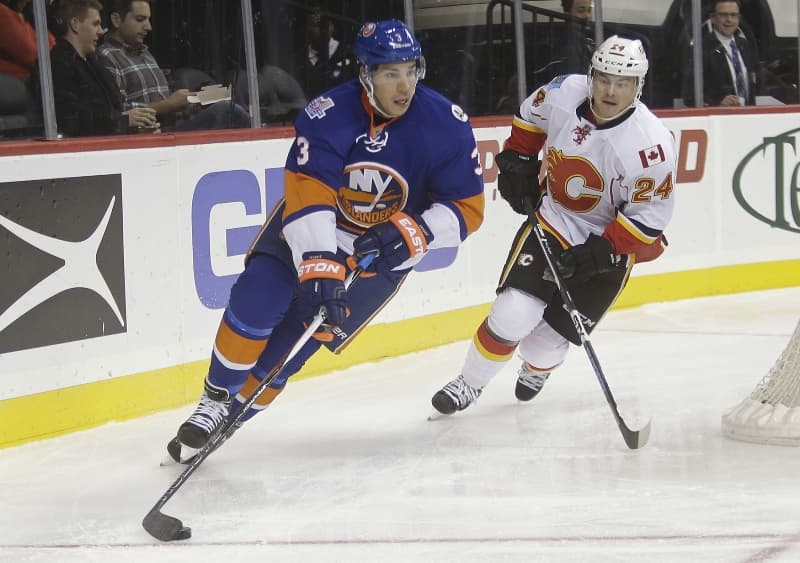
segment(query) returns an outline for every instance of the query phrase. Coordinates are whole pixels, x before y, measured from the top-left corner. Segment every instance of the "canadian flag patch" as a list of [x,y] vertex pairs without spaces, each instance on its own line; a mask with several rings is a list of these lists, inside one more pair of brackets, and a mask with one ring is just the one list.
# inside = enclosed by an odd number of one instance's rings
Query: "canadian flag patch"
[[665,157],[662,145],[658,144],[643,150],[639,151],[639,156],[643,167],[646,168],[653,166],[665,161]]

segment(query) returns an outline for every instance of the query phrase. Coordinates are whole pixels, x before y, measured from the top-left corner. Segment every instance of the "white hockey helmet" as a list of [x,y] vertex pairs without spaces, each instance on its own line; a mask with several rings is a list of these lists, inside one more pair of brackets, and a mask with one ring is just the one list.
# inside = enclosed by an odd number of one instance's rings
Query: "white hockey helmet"
[[624,38],[614,35],[605,40],[593,53],[591,64],[592,69],[609,74],[623,76],[632,76],[643,79],[648,71],[649,63],[644,48],[640,40]]
[[637,77],[637,92],[631,105],[627,107],[623,111],[635,106],[641,97],[645,76],[649,67],[648,59],[641,41],[637,39],[630,39],[614,35],[604,40],[592,55],[588,79],[589,79],[590,103],[592,99],[592,79],[594,72],[602,72],[611,75]]

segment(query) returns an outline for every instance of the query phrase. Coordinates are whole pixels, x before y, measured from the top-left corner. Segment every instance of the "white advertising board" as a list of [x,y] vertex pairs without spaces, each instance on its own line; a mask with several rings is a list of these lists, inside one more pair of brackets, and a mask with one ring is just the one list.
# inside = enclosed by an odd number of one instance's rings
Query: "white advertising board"
[[[231,284],[243,265],[243,255],[269,210],[282,195],[282,167],[291,139],[260,140],[136,149],[0,157],[0,214],[7,217],[0,230],[6,244],[0,307],[0,402],[5,400],[206,359]],[[670,248],[657,262],[637,266],[634,277],[723,265],[800,259],[800,177],[797,149],[800,131],[784,113],[758,115],[677,117],[665,119],[682,149],[675,216],[667,232]],[[508,126],[476,128],[486,175],[487,210],[484,225],[462,248],[451,267],[412,275],[400,295],[374,320],[378,325],[490,302],[511,238],[522,220],[496,195],[494,157],[509,131]],[[24,206],[14,201],[25,189],[25,202],[50,198],[48,212],[57,218],[62,198],[72,197],[64,206],[71,214],[47,224],[70,226],[85,224],[84,236],[72,240],[74,248],[49,265],[28,266],[53,254],[35,233],[42,216],[25,225]],[[58,261],[85,260],[88,251],[96,253],[97,261],[67,280]],[[67,193],[94,178],[100,187],[89,196],[82,192],[86,207]],[[97,227],[110,229],[121,224],[122,239],[115,249],[110,236],[97,238]],[[82,315],[91,299],[99,312],[87,321]],[[44,279],[60,280],[49,293],[42,290]],[[438,264],[451,258],[438,256]],[[51,334],[50,327],[65,328]],[[117,273],[106,275],[106,266]]]

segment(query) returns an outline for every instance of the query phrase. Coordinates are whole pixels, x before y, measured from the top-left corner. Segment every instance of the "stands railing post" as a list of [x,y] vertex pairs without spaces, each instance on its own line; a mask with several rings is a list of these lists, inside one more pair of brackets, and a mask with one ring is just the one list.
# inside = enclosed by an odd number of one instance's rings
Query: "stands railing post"
[[414,23],[413,4],[413,0],[404,0],[404,17],[406,26],[414,33]]
[[243,36],[245,51],[245,67],[247,79],[249,102],[249,110],[252,128],[259,128],[261,125],[261,118],[259,92],[258,77],[258,70],[256,66],[255,43],[253,26],[252,5],[250,0],[241,0],[242,23],[243,29]]
[[593,9],[595,21],[595,45],[599,46],[604,40],[604,32],[603,11],[602,0],[594,0],[594,4]]
[[[44,137],[48,140],[56,140],[58,136],[53,91],[52,74],[49,56],[38,56],[38,63],[41,103],[44,128]],[[48,37],[48,31],[45,0],[33,0],[33,7],[37,48],[37,53],[49,53],[50,49]]]
[[702,61],[703,60],[702,39],[702,32],[701,28],[702,22],[701,0],[692,0],[692,9],[691,13],[692,21],[693,47],[693,68],[694,90],[695,107],[704,107],[704,91]]
[[522,0],[513,0],[512,16],[514,28],[514,37],[516,57],[518,105],[521,105],[527,96],[527,74],[525,54],[525,48],[523,22],[522,7]]
[[797,0],[796,22],[797,26],[797,35],[798,41],[797,46],[798,50],[797,54],[798,68],[798,75],[796,83],[797,87],[798,99],[798,103],[800,103],[800,0]]

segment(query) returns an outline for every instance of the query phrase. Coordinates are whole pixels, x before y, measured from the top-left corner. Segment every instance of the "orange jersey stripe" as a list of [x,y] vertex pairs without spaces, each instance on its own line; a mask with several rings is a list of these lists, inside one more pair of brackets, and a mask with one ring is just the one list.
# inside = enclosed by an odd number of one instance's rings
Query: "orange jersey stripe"
[[304,174],[293,172],[286,169],[284,176],[284,184],[286,204],[283,215],[284,219],[310,206],[323,206],[336,209],[336,190],[320,181]]
[[464,221],[466,229],[466,235],[469,235],[477,231],[483,221],[484,215],[484,209],[485,197],[483,192],[474,196],[458,200],[452,202],[455,207],[460,211]]

